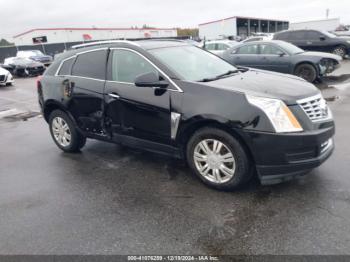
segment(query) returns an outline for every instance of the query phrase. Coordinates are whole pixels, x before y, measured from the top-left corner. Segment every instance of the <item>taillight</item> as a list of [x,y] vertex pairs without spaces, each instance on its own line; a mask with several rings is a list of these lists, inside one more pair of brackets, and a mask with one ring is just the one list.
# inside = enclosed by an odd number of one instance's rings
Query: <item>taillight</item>
[[42,76],[38,76],[36,81],[37,87],[37,91],[40,97],[42,96],[42,86],[41,84]]
[[42,75],[38,76],[36,82],[38,90],[40,87],[41,89],[41,84],[42,76],[40,76]]

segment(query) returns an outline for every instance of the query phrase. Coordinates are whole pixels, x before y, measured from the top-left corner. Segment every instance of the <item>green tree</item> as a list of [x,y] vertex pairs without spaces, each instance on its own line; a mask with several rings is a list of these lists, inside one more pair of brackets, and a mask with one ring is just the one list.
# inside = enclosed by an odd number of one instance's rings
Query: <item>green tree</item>
[[199,33],[199,29],[197,28],[177,28],[177,35],[180,36],[187,36],[198,37]]
[[0,46],[13,46],[14,44],[9,42],[5,39],[1,39],[0,42]]

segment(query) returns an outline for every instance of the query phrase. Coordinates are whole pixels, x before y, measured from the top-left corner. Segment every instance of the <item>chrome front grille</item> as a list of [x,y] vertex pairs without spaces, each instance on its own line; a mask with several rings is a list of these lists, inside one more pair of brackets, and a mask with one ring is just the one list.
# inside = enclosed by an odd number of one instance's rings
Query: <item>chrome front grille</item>
[[330,113],[326,102],[322,96],[320,95],[316,95],[318,96],[315,96],[304,99],[297,101],[297,103],[298,103],[309,118],[310,120],[315,122],[318,121],[326,119],[330,117]]

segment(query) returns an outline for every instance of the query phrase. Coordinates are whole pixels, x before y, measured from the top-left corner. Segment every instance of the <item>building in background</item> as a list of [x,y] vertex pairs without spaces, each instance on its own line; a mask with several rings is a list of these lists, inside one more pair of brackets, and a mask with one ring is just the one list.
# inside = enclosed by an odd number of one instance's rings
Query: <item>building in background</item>
[[310,21],[300,22],[294,23],[290,23],[290,28],[291,30],[310,29],[318,30],[331,31],[335,31],[340,25],[340,19],[338,18],[333,18],[331,19],[325,19]]
[[177,37],[177,29],[159,28],[150,29],[142,28],[43,28],[39,29],[33,29],[17,35],[12,38],[16,46],[21,46],[37,44],[50,44],[69,43],[76,42],[93,41],[115,39],[136,39],[141,38],[164,37]]
[[275,20],[262,18],[242,17],[238,16],[234,16],[229,18],[203,23],[199,25],[199,37],[203,39],[211,40],[226,37],[234,37],[239,36],[243,39],[255,33],[259,32],[274,33],[280,31],[289,29],[289,21]]

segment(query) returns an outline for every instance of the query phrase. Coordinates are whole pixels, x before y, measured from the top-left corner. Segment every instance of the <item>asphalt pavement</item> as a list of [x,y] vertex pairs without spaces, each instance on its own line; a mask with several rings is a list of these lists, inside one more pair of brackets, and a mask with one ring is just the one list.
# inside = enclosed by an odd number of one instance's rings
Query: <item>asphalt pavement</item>
[[111,144],[90,140],[80,154],[67,154],[60,151],[51,139],[47,124],[38,113],[35,78],[17,79],[14,87],[0,87],[0,254],[198,254],[211,254],[215,255],[232,254],[350,254],[350,182],[349,175],[350,151],[349,147],[350,109],[350,62],[346,60],[342,68],[319,85],[328,100],[336,121],[337,131],[335,139],[336,149],[333,155],[328,161],[305,177],[283,184],[262,187],[256,180],[237,192],[220,192],[206,187],[180,162],[158,155],[137,151]]

